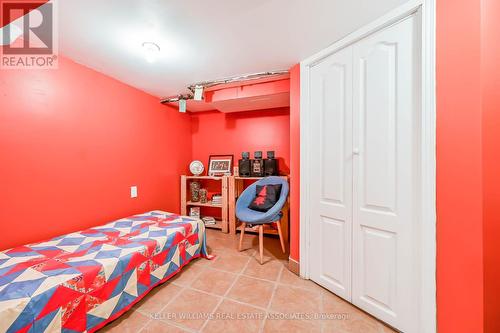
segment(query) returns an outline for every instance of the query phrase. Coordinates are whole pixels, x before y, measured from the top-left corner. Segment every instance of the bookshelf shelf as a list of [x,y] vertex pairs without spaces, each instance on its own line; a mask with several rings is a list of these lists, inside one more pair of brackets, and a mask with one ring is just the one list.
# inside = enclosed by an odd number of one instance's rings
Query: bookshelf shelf
[[216,224],[206,224],[205,227],[211,229],[217,229],[222,230],[223,226],[223,221],[219,219],[216,219]]
[[206,203],[197,202],[187,201],[186,204],[188,206],[192,206],[207,207],[222,208],[222,204],[212,204],[211,200]]

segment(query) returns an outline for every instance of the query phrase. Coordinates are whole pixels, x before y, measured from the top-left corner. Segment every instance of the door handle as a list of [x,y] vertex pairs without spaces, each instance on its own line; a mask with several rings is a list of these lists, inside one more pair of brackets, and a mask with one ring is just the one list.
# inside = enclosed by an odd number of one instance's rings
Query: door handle
[[353,155],[359,155],[360,153],[359,149],[358,148],[354,148],[353,151]]

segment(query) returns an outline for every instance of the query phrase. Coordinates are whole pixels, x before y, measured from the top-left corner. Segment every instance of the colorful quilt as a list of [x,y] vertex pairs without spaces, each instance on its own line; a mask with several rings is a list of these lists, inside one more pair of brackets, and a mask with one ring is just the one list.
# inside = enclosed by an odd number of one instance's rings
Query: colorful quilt
[[193,259],[201,256],[208,258],[205,241],[205,229],[203,223],[197,219],[179,216],[161,211],[153,211],[126,218],[101,226],[55,238],[48,241],[14,248],[0,252],[0,332],[93,332],[119,316],[145,295],[155,286],[167,280]]

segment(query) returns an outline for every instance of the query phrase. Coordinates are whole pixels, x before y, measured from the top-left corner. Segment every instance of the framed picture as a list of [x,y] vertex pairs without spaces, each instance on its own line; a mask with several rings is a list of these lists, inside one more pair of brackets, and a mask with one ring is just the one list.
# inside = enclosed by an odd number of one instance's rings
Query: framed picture
[[232,168],[233,164],[233,155],[209,155],[208,172],[208,176],[216,176],[231,175]]

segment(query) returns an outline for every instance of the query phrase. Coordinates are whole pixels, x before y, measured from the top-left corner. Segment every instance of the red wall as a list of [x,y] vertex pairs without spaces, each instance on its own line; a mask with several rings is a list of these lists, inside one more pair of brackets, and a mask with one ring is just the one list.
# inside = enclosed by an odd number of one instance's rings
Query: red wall
[[[190,117],[159,104],[158,99],[61,57],[59,70],[0,70],[0,229],[3,235],[0,239],[0,249],[43,239],[152,209],[163,209],[174,212],[179,212],[179,175],[184,172],[191,157]],[[128,188],[132,185],[138,185],[139,198],[130,199]]]
[[437,178],[437,290],[438,332],[443,333],[483,333],[483,320],[482,207],[481,117],[480,64],[480,2],[475,0],[437,0]]
[[201,160],[207,166],[210,154],[234,154],[236,164],[243,151],[250,151],[253,158],[253,151],[260,150],[264,152],[274,149],[276,156],[280,158],[279,164],[280,172],[289,175],[290,153],[290,115],[289,108],[243,112],[229,113],[213,112],[193,113],[191,117],[192,123],[192,158]]
[[300,259],[299,255],[300,241],[299,237],[300,231],[300,144],[300,64],[297,64],[290,69],[290,176],[291,174],[290,183],[290,258],[298,262]]
[[[243,151],[250,151],[252,159],[254,151],[261,150],[265,156],[267,150],[274,150],[279,162],[280,173],[289,175],[290,147],[289,137],[290,129],[290,121],[289,108],[278,108],[274,109],[229,113],[223,113],[218,111],[197,113],[191,113],[192,153],[192,159],[201,160],[207,169],[209,154],[233,154],[235,166]],[[206,182],[201,185],[208,190],[209,196],[220,191],[220,187],[210,182]],[[202,215],[215,216],[220,216],[220,210],[208,208],[202,208]]]
[[500,236],[500,157],[499,149],[500,133],[500,44],[497,39],[500,34],[500,2],[496,0],[482,0],[482,32],[482,75],[481,80],[482,84],[483,148],[483,215],[484,231],[483,235],[484,267],[484,299],[485,321],[485,332],[500,332],[500,248],[499,244]]

